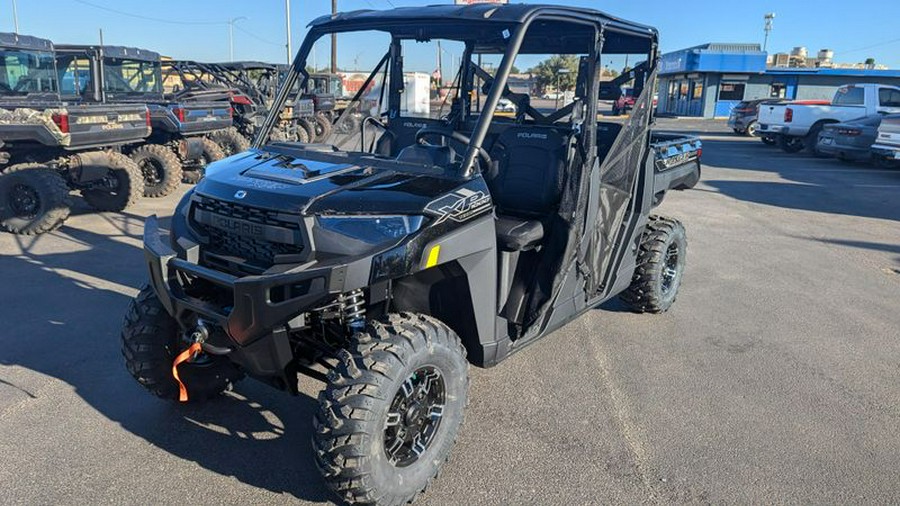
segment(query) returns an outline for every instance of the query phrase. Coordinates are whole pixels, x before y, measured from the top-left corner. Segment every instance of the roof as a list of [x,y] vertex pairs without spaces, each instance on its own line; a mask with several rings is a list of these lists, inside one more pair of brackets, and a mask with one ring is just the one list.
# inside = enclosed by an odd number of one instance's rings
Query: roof
[[[593,9],[539,4],[491,4],[482,3],[467,5],[436,5],[417,7],[403,7],[387,10],[359,10],[322,16],[313,20],[308,26],[313,30],[326,33],[333,32],[365,30],[378,30],[409,38],[428,37],[461,40],[484,40],[493,36],[502,42],[509,38],[509,33],[497,29],[501,24],[511,27],[525,23],[540,15],[554,15],[556,23],[578,19],[603,24],[607,30],[633,36],[656,39],[658,34],[655,28],[621,19]],[[564,31],[556,30],[556,39],[564,38],[559,35]],[[607,44],[616,43],[607,38]],[[569,35],[570,30],[566,30],[564,34]],[[501,39],[499,33],[505,33]]]
[[53,43],[49,40],[26,35],[22,35],[14,33],[4,33],[0,32],[0,46],[24,49],[49,51],[53,51]]
[[102,49],[104,57],[155,62],[160,60],[160,54],[149,50],[133,47],[103,45],[105,46],[93,45],[63,44],[59,44],[55,46],[57,50],[64,51],[96,51]]
[[267,70],[277,70],[277,64],[258,61],[238,61],[236,62],[230,62],[218,63],[212,64],[230,70],[260,70],[258,69]]
[[760,44],[734,43],[707,43],[664,54],[660,57],[659,72],[662,75],[679,73],[702,72],[761,73],[765,71],[766,65],[767,53],[761,50]]
[[816,75],[827,76],[850,77],[873,77],[900,78],[900,70],[892,69],[880,70],[882,69],[864,69],[842,68],[829,68],[770,68],[765,71],[766,74],[775,75]]

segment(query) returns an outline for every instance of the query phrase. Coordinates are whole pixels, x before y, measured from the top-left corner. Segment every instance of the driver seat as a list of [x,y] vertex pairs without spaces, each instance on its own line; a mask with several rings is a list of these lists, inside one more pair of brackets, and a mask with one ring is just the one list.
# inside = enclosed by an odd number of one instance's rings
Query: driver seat
[[487,175],[487,182],[497,210],[497,236],[500,247],[506,251],[526,251],[536,248],[544,238],[546,224],[559,205],[562,196],[568,147],[568,141],[557,129],[543,126],[516,126],[506,130],[498,137],[491,151],[491,158],[496,162]]

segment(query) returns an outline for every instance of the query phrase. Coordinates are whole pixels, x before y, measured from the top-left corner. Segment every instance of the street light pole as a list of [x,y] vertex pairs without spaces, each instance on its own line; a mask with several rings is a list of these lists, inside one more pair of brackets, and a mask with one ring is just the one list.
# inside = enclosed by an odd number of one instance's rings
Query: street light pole
[[286,40],[287,62],[290,64],[292,61],[291,32],[290,9],[290,0],[285,0],[285,9],[286,31]]
[[765,24],[764,29],[765,34],[764,38],[763,51],[767,51],[767,43],[769,35],[773,28],[773,22],[775,17],[775,13],[768,13],[764,15]]
[[237,21],[249,19],[243,16],[238,17],[229,19],[229,61],[234,61],[233,35],[233,31],[234,25]]

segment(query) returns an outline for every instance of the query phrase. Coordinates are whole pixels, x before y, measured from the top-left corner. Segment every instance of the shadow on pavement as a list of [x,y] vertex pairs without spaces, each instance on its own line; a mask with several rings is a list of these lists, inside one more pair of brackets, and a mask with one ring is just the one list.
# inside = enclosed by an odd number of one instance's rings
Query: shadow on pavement
[[703,164],[731,171],[756,171],[777,173],[784,181],[704,179],[703,183],[728,196],[745,201],[791,209],[900,221],[900,206],[896,206],[896,196],[900,188],[900,170],[887,170],[861,165],[844,164],[836,160],[815,158],[801,154],[789,154],[756,141],[704,140]]
[[[5,328],[0,334],[0,364],[21,367],[65,381],[90,406],[131,433],[173,455],[192,461],[215,473],[233,477],[249,485],[311,501],[325,501],[330,497],[316,470],[309,441],[315,400],[307,396],[294,398],[247,379],[236,386],[235,391],[203,405],[179,405],[154,398],[141,387],[126,372],[120,352],[119,332],[123,316],[131,296],[146,280],[142,251],[138,245],[144,217],[125,214],[103,216],[115,226],[119,233],[107,235],[67,226],[52,234],[57,245],[70,241],[72,250],[44,254],[41,242],[49,236],[33,238],[14,237],[22,253],[0,257],[0,269],[6,281],[0,287],[0,320]],[[35,397],[28,387],[0,378],[0,383],[8,385],[20,403]]]

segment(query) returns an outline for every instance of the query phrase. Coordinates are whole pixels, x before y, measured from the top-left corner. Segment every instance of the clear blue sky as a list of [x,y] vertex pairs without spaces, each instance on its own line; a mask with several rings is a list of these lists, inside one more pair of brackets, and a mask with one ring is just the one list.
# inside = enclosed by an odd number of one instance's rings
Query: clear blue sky
[[[737,2],[722,0],[695,0],[691,2],[673,2],[669,0],[644,0],[625,2],[605,2],[593,0],[546,0],[542,2],[594,7],[616,16],[658,27],[663,51],[671,51],[707,42],[763,42],[763,13],[775,12],[777,16],[769,44],[769,52],[788,51],[794,46],[804,45],[814,54],[818,49],[829,48],[835,51],[837,61],[861,61],[870,56],[892,68],[900,68],[900,0],[821,1],[815,3],[797,0],[756,0]],[[68,43],[88,43],[98,41],[98,27],[103,29],[106,43],[144,47],[175,57],[211,61],[223,61],[228,59],[228,19],[243,16],[249,19],[238,21],[234,32],[235,59],[284,60],[284,0],[18,0],[20,32]],[[310,20],[330,11],[330,0],[292,0],[292,20],[294,49],[298,48]],[[431,4],[449,0],[338,0],[339,10],[347,10]],[[369,60],[369,55],[360,56],[366,48],[360,41],[349,41],[343,46],[339,44],[342,66],[351,66],[354,57]],[[13,31],[12,0],[0,0],[0,31]],[[186,24],[167,23],[115,13],[96,6],[151,18],[165,18]],[[327,58],[328,48],[319,47],[319,59]]]

